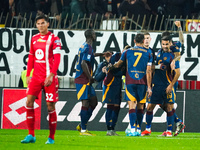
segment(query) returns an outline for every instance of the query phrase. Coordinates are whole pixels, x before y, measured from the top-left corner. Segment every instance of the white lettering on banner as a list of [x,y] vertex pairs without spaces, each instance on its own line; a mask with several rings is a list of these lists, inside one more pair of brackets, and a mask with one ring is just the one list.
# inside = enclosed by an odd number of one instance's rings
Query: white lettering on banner
[[[58,101],[55,106],[55,108],[57,115],[57,122],[63,122],[66,117],[66,115],[59,115],[59,114],[64,107],[67,102],[68,101]],[[49,121],[49,114],[47,117],[47,121]]]
[[[25,112],[21,114],[20,114],[15,110],[17,110],[25,106],[26,104],[27,97],[26,99],[26,97],[24,98],[19,100],[9,105],[9,106],[11,110],[12,111],[8,111],[10,112],[4,114],[7,118],[9,120],[15,125],[16,125],[26,120],[26,112]],[[39,106],[35,101],[34,105],[34,109],[39,107]]]
[[[68,114],[67,120],[72,122],[73,121],[80,122],[81,121],[80,117],[80,113],[82,104],[83,103],[80,102],[76,103],[76,104],[73,108],[69,115]],[[90,119],[89,122],[91,121],[95,118],[102,106],[102,103],[100,102],[98,102],[98,104],[94,110]]]
[[[13,28],[5,29],[0,29],[2,34],[0,34],[2,40],[2,44],[0,44],[0,74],[5,74],[20,75],[26,65],[24,60],[28,57],[28,50],[30,46],[31,35],[36,33],[34,29],[19,29],[17,30]],[[78,50],[81,44],[85,42],[84,31],[69,30],[57,30],[53,30],[54,34],[59,36],[62,47],[61,54],[61,62],[59,68],[58,75],[68,77],[75,77],[75,71],[77,55]],[[181,71],[181,75],[179,80],[196,80],[200,81],[200,72],[197,70],[200,70],[200,45],[199,41],[200,39],[200,35],[196,33],[187,34],[184,34],[185,43],[181,50],[182,56],[180,61]],[[97,40],[94,44],[94,48],[98,54],[109,50],[120,52],[126,44],[134,46],[134,37],[138,32],[126,31],[118,31],[114,32],[110,31],[96,31],[97,36]],[[152,38],[150,47],[157,51],[161,47],[160,43],[161,33],[157,32],[158,33],[152,32],[150,37]],[[178,40],[178,34],[173,36],[173,40]],[[101,62],[99,57],[95,58],[97,63]],[[42,55],[39,52],[38,57],[42,59]],[[11,36],[15,34],[17,36]]]

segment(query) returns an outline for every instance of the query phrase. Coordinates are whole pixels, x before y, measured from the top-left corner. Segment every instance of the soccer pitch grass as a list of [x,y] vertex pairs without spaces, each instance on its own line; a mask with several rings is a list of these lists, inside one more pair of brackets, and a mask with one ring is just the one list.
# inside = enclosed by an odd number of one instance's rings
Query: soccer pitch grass
[[175,149],[200,149],[200,133],[181,133],[175,137],[158,137],[162,132],[155,132],[150,135],[152,136],[138,137],[126,137],[124,132],[116,132],[121,136],[106,136],[106,131],[91,131],[97,136],[80,136],[78,131],[68,130],[57,130],[55,137],[55,144],[51,145],[46,145],[45,143],[47,139],[49,131],[47,130],[35,130],[36,138],[36,143],[22,144],[20,142],[27,134],[28,130],[6,129],[0,129],[0,150],[9,150],[7,149],[16,150],[18,149],[23,150],[36,150],[40,149],[51,150],[57,150],[67,149],[71,150],[82,149],[80,150],[89,149],[136,149],[140,150],[146,149],[150,150],[151,149],[168,149],[166,150]]

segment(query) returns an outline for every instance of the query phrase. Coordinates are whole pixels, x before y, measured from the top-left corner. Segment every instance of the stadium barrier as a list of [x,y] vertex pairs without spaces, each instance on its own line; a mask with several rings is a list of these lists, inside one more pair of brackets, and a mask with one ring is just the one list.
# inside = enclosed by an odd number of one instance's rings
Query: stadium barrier
[[[26,69],[28,54],[30,45],[30,40],[32,36],[38,32],[36,29],[22,28],[19,29],[15,28],[0,28],[0,47],[0,87],[18,87],[18,84],[20,77],[21,72]],[[80,46],[85,40],[84,35],[84,31],[71,30],[49,29],[61,39],[62,46],[61,57],[61,62],[58,71],[59,78],[60,84],[60,88],[75,88],[73,80],[75,73],[75,69],[77,57],[77,52]],[[196,33],[184,33],[185,44],[180,49],[182,56],[180,61],[181,67],[181,73],[179,85],[180,85],[179,89],[200,89],[200,73],[197,68],[199,68],[200,46],[199,41],[200,35]],[[135,31],[96,31],[97,39],[93,46],[94,50],[99,53],[103,52],[108,51],[120,52],[124,46],[128,44],[134,47],[134,36],[138,33]],[[160,48],[160,42],[161,32],[150,32],[152,38],[150,46],[156,51]],[[97,57],[95,62],[94,73],[99,62],[103,61],[102,57]],[[173,32],[173,40],[176,41],[178,40],[178,33]]]
[[[26,129],[26,117],[25,106],[26,98],[25,89],[6,89],[0,88],[0,94],[2,93],[3,96],[0,100],[1,129]],[[57,129],[60,130],[75,130],[75,128],[80,121],[80,116],[81,102],[77,101],[76,92],[74,89],[59,89],[59,100],[56,104],[57,116],[58,120]],[[175,104],[176,112],[180,119],[182,119],[186,125],[185,132],[200,132],[199,126],[200,120],[195,118],[199,117],[198,116],[199,110],[197,106],[200,95],[199,91],[181,90],[177,90],[177,99]],[[101,102],[102,94],[102,90],[97,90],[96,93],[99,101],[97,106],[88,124],[88,129],[93,130],[102,131],[106,130],[105,118],[106,104]],[[44,94],[42,93],[39,97],[39,99],[35,101],[36,121],[35,129],[48,129],[48,116]],[[161,132],[166,129],[166,113],[161,110],[159,106],[155,106],[152,130]],[[127,128],[129,120],[128,111],[128,106],[126,101],[122,100],[120,112],[118,122],[116,126],[116,130],[123,131]],[[145,127],[145,115],[143,120],[142,131]]]

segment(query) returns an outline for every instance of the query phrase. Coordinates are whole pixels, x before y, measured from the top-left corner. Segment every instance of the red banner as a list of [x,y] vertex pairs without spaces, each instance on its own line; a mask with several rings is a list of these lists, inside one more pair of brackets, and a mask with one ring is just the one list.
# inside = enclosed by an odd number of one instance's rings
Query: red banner
[[[5,129],[27,129],[26,120],[26,107],[25,109],[27,99],[26,96],[26,89],[3,89],[3,107],[2,128]],[[41,115],[41,92],[38,97],[38,99],[36,99],[34,104],[35,114],[35,129],[40,129]]]

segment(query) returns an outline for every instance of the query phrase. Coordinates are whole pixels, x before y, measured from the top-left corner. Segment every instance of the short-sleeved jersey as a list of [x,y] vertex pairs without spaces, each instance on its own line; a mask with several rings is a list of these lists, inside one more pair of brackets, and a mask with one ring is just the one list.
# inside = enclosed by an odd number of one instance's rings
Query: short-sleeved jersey
[[[122,74],[121,67],[119,68],[117,68],[113,70],[108,72],[104,80],[103,84],[107,86],[122,86]],[[120,59],[121,53],[116,53],[112,55],[110,59],[110,63],[113,64],[114,64]]]
[[[155,74],[153,78],[153,84],[158,85],[166,85],[170,84],[173,79],[174,75],[174,73],[171,69],[170,64],[174,58],[175,57],[173,52],[165,52],[161,49],[160,51],[159,49],[156,60],[156,65],[158,65],[162,63],[165,66],[161,67],[164,69],[157,69],[155,70]],[[179,61],[176,61],[175,64],[175,69],[176,69],[180,68]]]
[[83,43],[79,49],[78,53],[78,57],[77,61],[76,68],[75,83],[82,84],[86,84],[90,81],[89,80],[85,73],[84,73],[82,68],[81,65],[82,60],[88,61],[87,62],[87,63],[89,70],[91,74],[92,77],[93,73],[94,59],[94,53],[93,49],[90,45],[85,42],[86,43]]
[[129,49],[123,53],[120,59],[124,62],[125,60],[126,62],[126,70],[127,68],[126,75],[126,84],[147,84],[146,77],[146,73],[147,65],[152,65],[152,59],[153,59],[151,54],[151,50],[150,49],[146,49],[142,47],[136,46],[134,47]]
[[50,32],[49,31],[46,35],[42,35],[39,33],[33,36],[31,40],[31,43],[29,55],[33,55],[34,57],[34,69],[33,76],[39,78],[43,79],[47,77],[52,71],[54,63],[54,54],[56,54],[60,53],[61,46],[60,39],[52,33]]
[[176,52],[180,52],[181,44],[181,42],[179,41],[177,42],[175,42],[174,45],[173,44],[170,48],[174,54],[175,51]]

